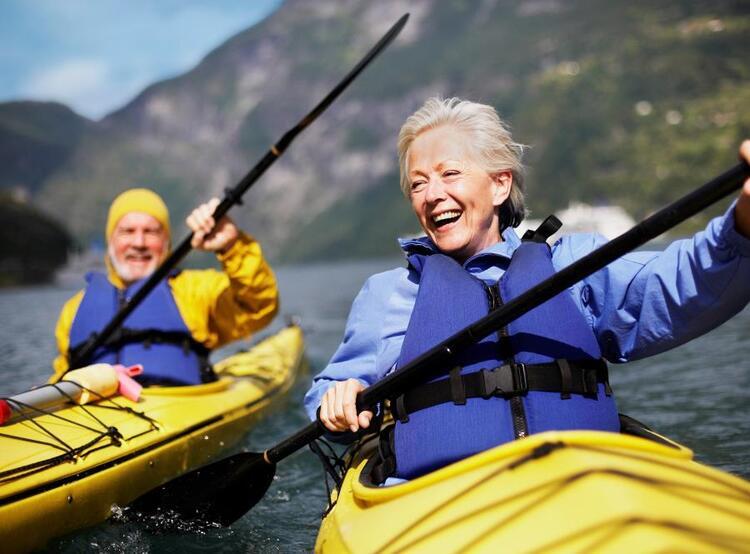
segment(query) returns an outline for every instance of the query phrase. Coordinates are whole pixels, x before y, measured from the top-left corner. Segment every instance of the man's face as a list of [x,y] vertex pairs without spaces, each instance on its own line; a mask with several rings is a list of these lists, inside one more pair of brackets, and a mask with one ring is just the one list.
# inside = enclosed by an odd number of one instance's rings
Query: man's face
[[148,276],[156,270],[166,254],[168,242],[167,235],[162,226],[153,216],[140,212],[130,212],[121,218],[116,225],[109,240],[108,250],[110,259],[115,270],[119,276],[127,285]]

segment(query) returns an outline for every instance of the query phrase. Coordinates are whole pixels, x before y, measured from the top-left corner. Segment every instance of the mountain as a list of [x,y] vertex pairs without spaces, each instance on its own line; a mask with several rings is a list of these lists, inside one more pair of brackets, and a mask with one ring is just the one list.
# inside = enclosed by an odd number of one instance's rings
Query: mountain
[[43,283],[51,280],[55,273],[66,261],[68,252],[73,244],[72,239],[66,230],[58,222],[24,202],[14,198],[7,193],[0,193],[0,246],[0,286]]
[[36,204],[54,214],[65,205],[65,222],[80,241],[100,237],[107,205],[118,191],[134,185],[148,185],[163,194],[177,223],[202,200],[233,186],[273,143],[315,106],[403,12],[412,15],[402,34],[316,122],[307,128],[230,214],[262,241],[270,258],[280,261],[396,254],[395,235],[418,231],[397,183],[396,137],[402,121],[432,95],[459,96],[492,104],[512,125],[515,139],[528,145],[528,203],[537,218],[574,201],[619,203],[636,217],[645,215],[735,163],[739,138],[750,135],[750,74],[746,42],[750,27],[750,14],[742,1],[669,0],[656,3],[643,0],[517,0],[437,1],[287,0],[274,14],[209,53],[192,71],[149,87],[127,105],[96,123],[81,126],[71,149],[52,170],[28,184]]
[[66,262],[68,250],[74,245],[72,238],[60,220],[60,215],[51,217],[28,203],[49,177],[62,167],[74,152],[80,139],[86,132],[92,122],[59,103],[29,102],[0,103],[0,220],[3,224],[0,230],[0,286],[46,282],[51,279],[55,271]]
[[92,122],[59,103],[23,101],[0,103],[0,189],[10,189],[23,196],[33,195],[50,175],[60,168],[75,150],[81,137]]

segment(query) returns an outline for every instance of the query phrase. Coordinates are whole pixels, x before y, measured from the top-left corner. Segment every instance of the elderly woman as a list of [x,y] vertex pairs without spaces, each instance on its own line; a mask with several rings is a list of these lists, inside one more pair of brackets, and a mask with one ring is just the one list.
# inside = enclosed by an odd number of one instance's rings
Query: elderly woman
[[[691,239],[677,241],[662,252],[632,252],[515,321],[494,336],[486,337],[462,356],[457,367],[444,367],[444,375],[390,401],[396,423],[381,437],[382,477],[412,478],[472,454],[527,435],[553,429],[591,429],[619,432],[618,415],[604,361],[625,362],[660,353],[708,332],[740,311],[750,299],[750,180],[724,216],[715,219]],[[542,227],[520,239],[513,228],[525,217],[520,144],[515,143],[493,107],[456,99],[431,99],[406,121],[400,132],[398,146],[402,188],[427,236],[399,241],[408,261],[407,266],[371,276],[353,303],[343,341],[328,366],[316,377],[305,401],[308,412],[332,432],[353,431],[370,426],[372,411],[356,412],[356,393],[527,289],[600,246],[605,240],[597,235],[568,235],[549,247],[545,241],[554,230]],[[741,146],[741,156],[750,161],[750,140]]]

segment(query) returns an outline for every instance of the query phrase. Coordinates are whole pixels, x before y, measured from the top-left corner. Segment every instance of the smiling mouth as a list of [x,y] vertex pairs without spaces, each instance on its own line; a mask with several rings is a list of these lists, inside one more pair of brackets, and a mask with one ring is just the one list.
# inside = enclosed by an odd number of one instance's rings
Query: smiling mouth
[[440,228],[455,222],[462,216],[462,212],[457,210],[451,210],[439,214],[432,217],[432,221],[436,228]]
[[137,255],[131,254],[125,256],[125,261],[133,263],[147,263],[149,262],[154,258],[150,255]]

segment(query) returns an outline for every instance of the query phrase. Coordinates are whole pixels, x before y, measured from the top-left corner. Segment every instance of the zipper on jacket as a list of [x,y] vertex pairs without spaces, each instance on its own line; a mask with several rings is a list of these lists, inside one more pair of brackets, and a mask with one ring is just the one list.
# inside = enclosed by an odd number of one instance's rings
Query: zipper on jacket
[[[515,438],[517,439],[526,437],[528,434],[528,428],[522,399],[518,396],[514,396],[509,399]],[[489,300],[490,307],[490,311],[494,311],[503,305],[502,297],[499,291],[499,285],[495,284],[491,286],[485,284]],[[509,335],[507,326],[502,326],[498,332],[499,346],[501,349],[501,355],[506,356],[502,350],[502,346],[509,343]],[[507,361],[513,363],[512,354]]]
[[485,283],[486,292],[488,297],[489,305],[489,310],[494,311],[502,305],[502,301],[500,297],[499,288],[497,284],[490,286]]

